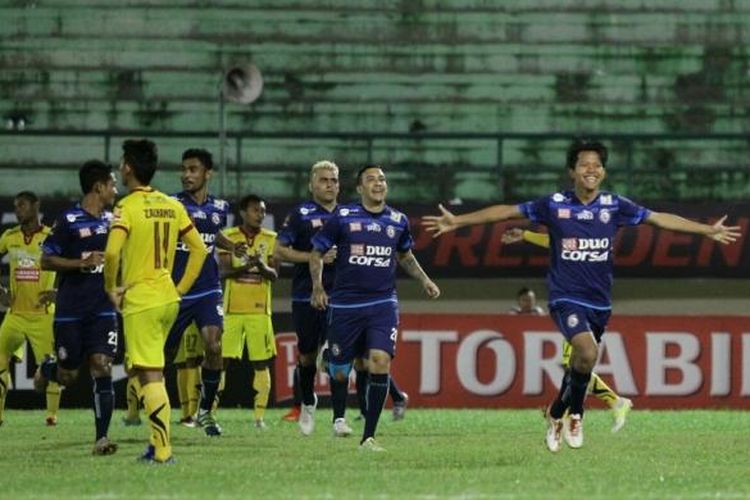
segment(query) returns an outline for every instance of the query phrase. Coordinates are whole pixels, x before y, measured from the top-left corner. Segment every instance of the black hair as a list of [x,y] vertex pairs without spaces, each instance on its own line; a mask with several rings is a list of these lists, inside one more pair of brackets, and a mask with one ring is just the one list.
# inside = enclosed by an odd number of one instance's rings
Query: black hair
[[22,191],[16,194],[14,198],[15,199],[24,199],[33,204],[39,202],[39,198],[38,197],[34,192],[26,190],[27,191]]
[[383,170],[381,169],[383,168],[377,165],[367,165],[361,168],[360,168],[358,172],[356,177],[357,185],[361,185],[362,177],[363,175],[366,170],[375,168]]
[[579,139],[574,140],[568,148],[567,153],[566,165],[568,169],[573,170],[577,162],[579,154],[584,151],[592,151],[598,154],[598,155],[603,167],[606,167],[608,156],[607,148],[601,142],[588,139]]
[[531,288],[524,286],[517,292],[517,297],[521,298],[520,297],[529,293],[533,293],[533,291]]
[[183,161],[187,159],[194,158],[198,159],[204,167],[208,170],[212,170],[214,165],[212,156],[210,152],[205,149],[199,148],[191,148],[183,152],[182,159]]
[[139,140],[125,140],[122,145],[124,162],[131,167],[136,178],[141,184],[148,185],[151,181],[156,171],[158,160],[158,154],[156,145],[152,141],[145,139]]
[[265,201],[259,196],[255,194],[248,194],[241,199],[238,205],[241,211],[245,211],[250,203],[265,203]]
[[87,160],[82,166],[79,171],[79,181],[83,193],[87,194],[91,192],[97,182],[101,182],[105,184],[112,178],[112,166],[99,160]]

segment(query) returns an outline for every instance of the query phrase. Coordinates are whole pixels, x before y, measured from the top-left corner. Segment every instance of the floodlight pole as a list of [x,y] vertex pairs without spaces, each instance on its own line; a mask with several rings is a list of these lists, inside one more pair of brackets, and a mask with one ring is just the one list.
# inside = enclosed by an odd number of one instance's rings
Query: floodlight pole
[[220,187],[220,196],[224,199],[226,190],[226,179],[227,175],[226,154],[225,152],[227,139],[225,102],[225,98],[223,85],[220,84],[219,91],[219,153]]

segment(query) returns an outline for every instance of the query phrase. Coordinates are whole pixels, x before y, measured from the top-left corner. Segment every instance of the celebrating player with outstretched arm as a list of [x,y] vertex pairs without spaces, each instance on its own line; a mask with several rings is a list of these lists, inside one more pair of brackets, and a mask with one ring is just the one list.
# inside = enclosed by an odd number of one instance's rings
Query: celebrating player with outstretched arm
[[[384,451],[373,439],[387,393],[391,360],[394,355],[398,328],[398,310],[396,292],[396,261],[412,277],[420,281],[426,294],[435,300],[440,294],[439,288],[424,272],[411,251],[413,244],[407,216],[385,204],[388,189],[384,172],[380,167],[364,167],[357,174],[357,191],[361,197],[360,203],[337,207],[334,214],[312,239],[313,249],[310,259],[310,272],[312,279],[312,305],[320,309],[330,307],[328,337],[329,351],[329,375],[343,382],[347,379],[355,357],[366,356],[370,374],[367,393],[367,408],[364,431],[360,446],[363,450]],[[335,280],[330,299],[322,283],[323,257],[335,245],[338,252],[335,264]]]
[[[509,219],[524,218],[547,225],[550,237],[550,270],[548,276],[550,314],[573,348],[569,373],[562,382],[558,396],[547,409],[548,427],[545,443],[550,451],[559,451],[563,436],[569,447],[578,448],[584,443],[582,421],[586,391],[598,353],[598,344],[604,332],[611,310],[611,290],[613,263],[612,249],[615,236],[619,227],[646,222],[664,229],[703,235],[724,244],[734,242],[740,235],[740,227],[723,225],[726,215],[712,225],[692,221],[673,214],[650,211],[617,194],[600,191],[600,186],[606,175],[607,149],[599,142],[575,141],[567,151],[567,167],[574,186],[573,190],[556,193],[518,205],[497,205],[462,215],[455,215],[441,206],[441,215],[423,217],[423,224],[435,237],[463,226],[488,223]],[[563,413],[569,409],[570,422],[563,434]]]

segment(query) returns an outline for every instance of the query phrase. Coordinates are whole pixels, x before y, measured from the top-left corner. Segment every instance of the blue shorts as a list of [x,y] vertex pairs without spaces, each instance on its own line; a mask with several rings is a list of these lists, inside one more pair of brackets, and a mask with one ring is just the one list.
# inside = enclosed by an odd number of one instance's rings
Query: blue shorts
[[384,351],[394,357],[398,326],[398,306],[396,302],[390,301],[367,306],[347,308],[335,307],[329,307],[328,320],[328,329],[329,361],[335,364],[343,364],[351,362],[355,357],[365,357],[370,349],[376,349]]
[[212,291],[195,298],[183,298],[181,302],[178,315],[170,331],[165,344],[165,352],[172,352],[177,350],[185,330],[193,321],[201,331],[205,326],[216,326],[223,329],[223,301],[222,294],[217,291]]
[[323,311],[313,308],[309,301],[292,301],[292,317],[295,330],[298,340],[298,351],[303,354],[314,353],[326,341],[327,321],[327,311]]
[[79,318],[67,318],[55,319],[53,328],[55,344],[55,351],[57,355],[59,366],[67,370],[77,370],[91,354],[103,354],[114,359],[117,353],[118,343],[118,324],[116,314],[113,312]]
[[605,310],[595,309],[574,303],[561,301],[549,306],[550,315],[566,339],[570,341],[576,334],[589,331],[593,333],[596,341],[600,342],[611,314],[611,310]]

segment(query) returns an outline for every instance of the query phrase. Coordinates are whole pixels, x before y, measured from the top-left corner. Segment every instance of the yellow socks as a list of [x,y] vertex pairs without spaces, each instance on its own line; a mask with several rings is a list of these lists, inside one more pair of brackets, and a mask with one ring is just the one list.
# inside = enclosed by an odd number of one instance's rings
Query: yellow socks
[[4,368],[0,369],[0,424],[4,418],[5,404],[6,396],[11,386],[11,379],[9,370],[7,366]]
[[54,420],[56,420],[60,404],[61,393],[61,389],[59,384],[51,381],[48,384],[46,391],[46,398],[47,418],[51,418]]
[[170,425],[171,409],[165,385],[163,381],[158,382],[151,382],[141,387],[141,393],[151,432],[150,437],[150,443],[155,447],[155,459],[158,461],[167,461],[172,455],[170,436]]
[[127,420],[134,421],[139,418],[139,416],[140,383],[137,376],[130,376],[128,379],[126,391],[127,415]]
[[262,370],[254,370],[253,388],[256,392],[254,399],[254,416],[255,420],[263,420],[270,393],[271,383],[270,370],[266,368]]
[[592,373],[588,388],[588,392],[594,395],[603,402],[610,408],[614,407],[615,404],[619,397],[596,373]]
[[189,409],[188,382],[188,370],[190,369],[180,367],[176,371],[176,378],[178,393],[182,416],[182,420],[190,416]]

